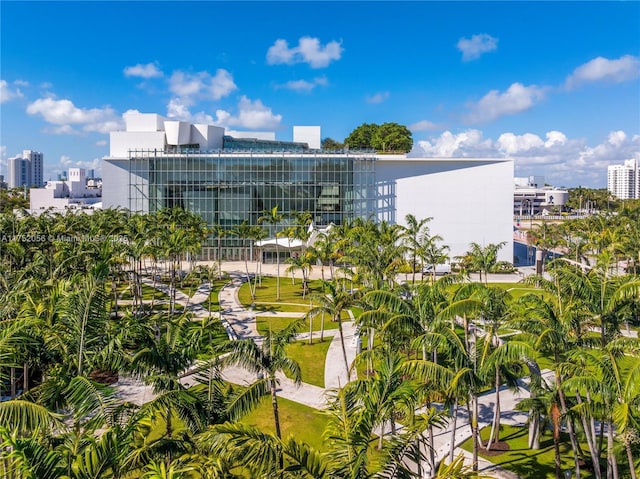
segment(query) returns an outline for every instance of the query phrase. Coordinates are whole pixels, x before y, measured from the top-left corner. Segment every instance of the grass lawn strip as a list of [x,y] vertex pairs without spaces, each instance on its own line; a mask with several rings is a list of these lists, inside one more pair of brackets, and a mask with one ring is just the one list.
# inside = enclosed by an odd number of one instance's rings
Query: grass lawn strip
[[[279,397],[278,404],[282,435],[284,439],[290,435],[297,439],[305,442],[318,450],[323,451],[327,450],[322,439],[322,434],[328,422],[327,417],[321,412],[313,408]],[[256,426],[262,431],[275,434],[274,420],[270,396],[265,396],[257,408],[239,421],[245,424]]]
[[333,339],[329,337],[320,342],[318,338],[314,338],[313,344],[309,345],[308,341],[299,341],[289,344],[286,348],[287,353],[291,359],[293,359],[300,365],[301,371],[302,381],[319,387],[324,388],[325,366],[328,349]]
[[[273,332],[281,330],[291,322],[298,318],[292,317],[287,317],[271,315],[258,315],[256,318],[256,326],[258,331],[261,335],[265,335],[270,328]],[[337,329],[339,323],[330,321],[329,319],[325,317],[324,330]],[[321,317],[313,319],[313,331],[318,333],[321,329]],[[299,333],[309,333],[309,324],[308,320],[305,320],[304,324]]]

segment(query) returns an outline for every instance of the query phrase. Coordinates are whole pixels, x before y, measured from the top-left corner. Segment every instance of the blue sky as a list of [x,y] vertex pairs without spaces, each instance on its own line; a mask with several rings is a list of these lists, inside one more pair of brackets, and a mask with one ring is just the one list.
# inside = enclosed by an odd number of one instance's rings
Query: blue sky
[[541,175],[552,185],[606,187],[606,165],[640,157],[640,2],[277,2],[151,2],[28,2],[0,1],[1,43],[0,67],[1,173],[6,173],[6,159],[30,148],[45,153],[45,180],[74,165],[99,170],[100,158],[108,154],[108,131],[123,127],[123,114],[130,110],[159,113],[168,117],[216,123],[233,130],[275,131],[278,139],[291,140],[292,125],[321,125],[322,136],[342,140],[361,123],[397,122],[411,127],[416,153],[425,156],[513,156],[516,176]]

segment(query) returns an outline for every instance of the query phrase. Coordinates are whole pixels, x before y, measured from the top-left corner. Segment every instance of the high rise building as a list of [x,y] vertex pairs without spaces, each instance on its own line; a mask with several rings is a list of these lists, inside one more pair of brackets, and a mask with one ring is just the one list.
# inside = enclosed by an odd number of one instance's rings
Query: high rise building
[[22,156],[17,156],[8,160],[8,176],[7,180],[9,188],[16,188],[25,186],[30,187],[39,187],[43,186],[43,153],[31,150],[23,150]]
[[640,161],[636,159],[626,160],[623,165],[610,165],[608,168],[608,179],[607,184],[608,191],[619,199],[640,199]]

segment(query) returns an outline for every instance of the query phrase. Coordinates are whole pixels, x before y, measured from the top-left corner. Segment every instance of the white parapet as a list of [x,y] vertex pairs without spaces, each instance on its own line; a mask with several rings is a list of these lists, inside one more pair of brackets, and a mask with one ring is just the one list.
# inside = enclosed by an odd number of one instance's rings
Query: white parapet
[[189,122],[170,120],[164,121],[164,127],[166,134],[166,141],[168,145],[187,145],[191,143],[191,125]]

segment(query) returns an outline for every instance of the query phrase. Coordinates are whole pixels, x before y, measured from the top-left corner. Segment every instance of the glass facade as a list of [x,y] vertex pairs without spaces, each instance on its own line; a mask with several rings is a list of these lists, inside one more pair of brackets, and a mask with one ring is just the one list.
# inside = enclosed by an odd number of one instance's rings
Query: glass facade
[[[335,154],[316,152],[255,153],[251,152],[188,153],[170,154],[151,151],[131,151],[129,162],[129,210],[134,211],[156,211],[163,208],[179,207],[197,213],[205,219],[210,226],[219,225],[230,231],[246,220],[251,225],[257,225],[259,217],[276,206],[283,217],[282,223],[276,226],[280,230],[293,223],[292,214],[298,212],[310,212],[316,225],[341,224],[347,219],[371,216],[375,207],[375,154]],[[224,257],[234,259],[239,255],[238,238],[224,237]],[[275,232],[273,226],[264,224],[272,238]]]

